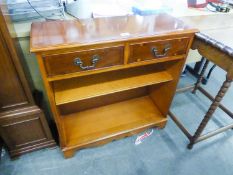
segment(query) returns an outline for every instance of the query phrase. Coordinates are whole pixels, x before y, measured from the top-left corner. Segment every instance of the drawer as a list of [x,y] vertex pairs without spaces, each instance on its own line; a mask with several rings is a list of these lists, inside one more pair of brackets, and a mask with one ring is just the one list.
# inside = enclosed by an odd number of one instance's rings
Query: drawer
[[177,39],[173,39],[156,41],[144,42],[142,43],[130,44],[130,53],[128,61],[128,63],[132,63],[134,62],[150,60],[155,59],[159,59],[171,56],[180,55],[185,54],[188,47],[189,39],[190,38],[181,38]]
[[68,53],[62,54],[47,55],[42,58],[44,58],[44,62],[46,69],[48,75],[51,76],[62,74],[67,74],[69,73],[85,71],[99,69],[113,66],[120,65],[124,63],[124,47],[122,46],[116,46],[118,47],[104,48],[92,50],[86,50]]

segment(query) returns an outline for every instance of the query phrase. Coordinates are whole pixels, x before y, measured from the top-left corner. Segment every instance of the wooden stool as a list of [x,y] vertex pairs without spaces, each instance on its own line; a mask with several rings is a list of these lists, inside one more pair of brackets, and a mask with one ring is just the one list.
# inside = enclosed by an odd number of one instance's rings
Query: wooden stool
[[[177,90],[179,92],[185,91],[193,88],[192,94],[195,94],[198,89],[202,93],[208,98],[212,101],[212,103],[204,117],[202,121],[198,127],[194,135],[191,135],[188,131],[182,124],[175,116],[170,110],[169,114],[171,118],[181,130],[188,138],[190,142],[187,147],[191,150],[194,144],[209,138],[215,135],[225,131],[229,129],[233,128],[233,124],[228,125],[220,128],[214,131],[208,133],[204,135],[201,135],[206,126],[213,115],[215,111],[218,107],[221,109],[233,119],[233,113],[230,111],[220,103],[230,86],[233,79],[233,49],[201,33],[197,33],[192,47],[193,50],[197,49],[200,54],[206,59],[203,67],[199,77],[195,85],[187,87]],[[206,90],[201,87],[201,83],[205,72],[210,61],[221,68],[226,71],[227,75],[226,74],[226,79],[223,83],[218,93],[215,97],[211,96]]]

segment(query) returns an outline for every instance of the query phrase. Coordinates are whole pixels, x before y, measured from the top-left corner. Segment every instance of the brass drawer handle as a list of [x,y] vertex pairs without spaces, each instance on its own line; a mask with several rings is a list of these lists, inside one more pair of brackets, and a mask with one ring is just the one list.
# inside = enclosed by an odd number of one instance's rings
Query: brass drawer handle
[[170,45],[166,45],[164,49],[163,48],[163,53],[161,54],[158,53],[158,49],[155,47],[154,46],[151,50],[154,57],[158,58],[163,57],[167,55],[169,50],[171,49],[171,46]]
[[92,58],[92,62],[91,60],[92,65],[90,66],[84,66],[82,60],[79,58],[75,58],[74,61],[74,65],[78,66],[83,70],[89,70],[95,68],[96,64],[100,59],[100,56],[98,55],[93,55]]

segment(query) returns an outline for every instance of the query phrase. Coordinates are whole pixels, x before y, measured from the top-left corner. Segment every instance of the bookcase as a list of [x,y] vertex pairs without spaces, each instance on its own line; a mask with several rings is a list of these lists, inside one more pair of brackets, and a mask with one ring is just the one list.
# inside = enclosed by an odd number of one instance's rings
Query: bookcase
[[31,52],[35,52],[39,64],[41,73],[59,133],[60,145],[65,157],[68,158],[73,156],[76,150],[89,147],[101,145],[111,141],[135,134],[149,128],[153,127],[164,128],[167,121],[167,114],[175,92],[178,80],[195,33],[197,30],[186,26],[179,20],[165,14],[149,16],[131,16],[91,19],[71,21],[58,21],[38,22],[32,24],[31,39]]

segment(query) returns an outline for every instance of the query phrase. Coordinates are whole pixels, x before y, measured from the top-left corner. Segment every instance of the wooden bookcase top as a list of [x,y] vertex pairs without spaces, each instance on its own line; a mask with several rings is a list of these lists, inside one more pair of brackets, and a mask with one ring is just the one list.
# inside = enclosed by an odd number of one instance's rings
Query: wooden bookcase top
[[166,14],[158,14],[160,15],[140,16],[129,16],[105,18],[100,18],[80,20],[51,21],[43,22],[38,22],[32,23],[31,30],[31,49],[30,47],[31,52],[35,52],[52,50],[69,48],[87,45],[91,45],[101,43],[101,44],[111,42],[135,40],[136,39],[159,36],[159,37],[168,35],[172,35],[182,33],[193,33],[198,31],[185,25],[182,21],[171,16]]

